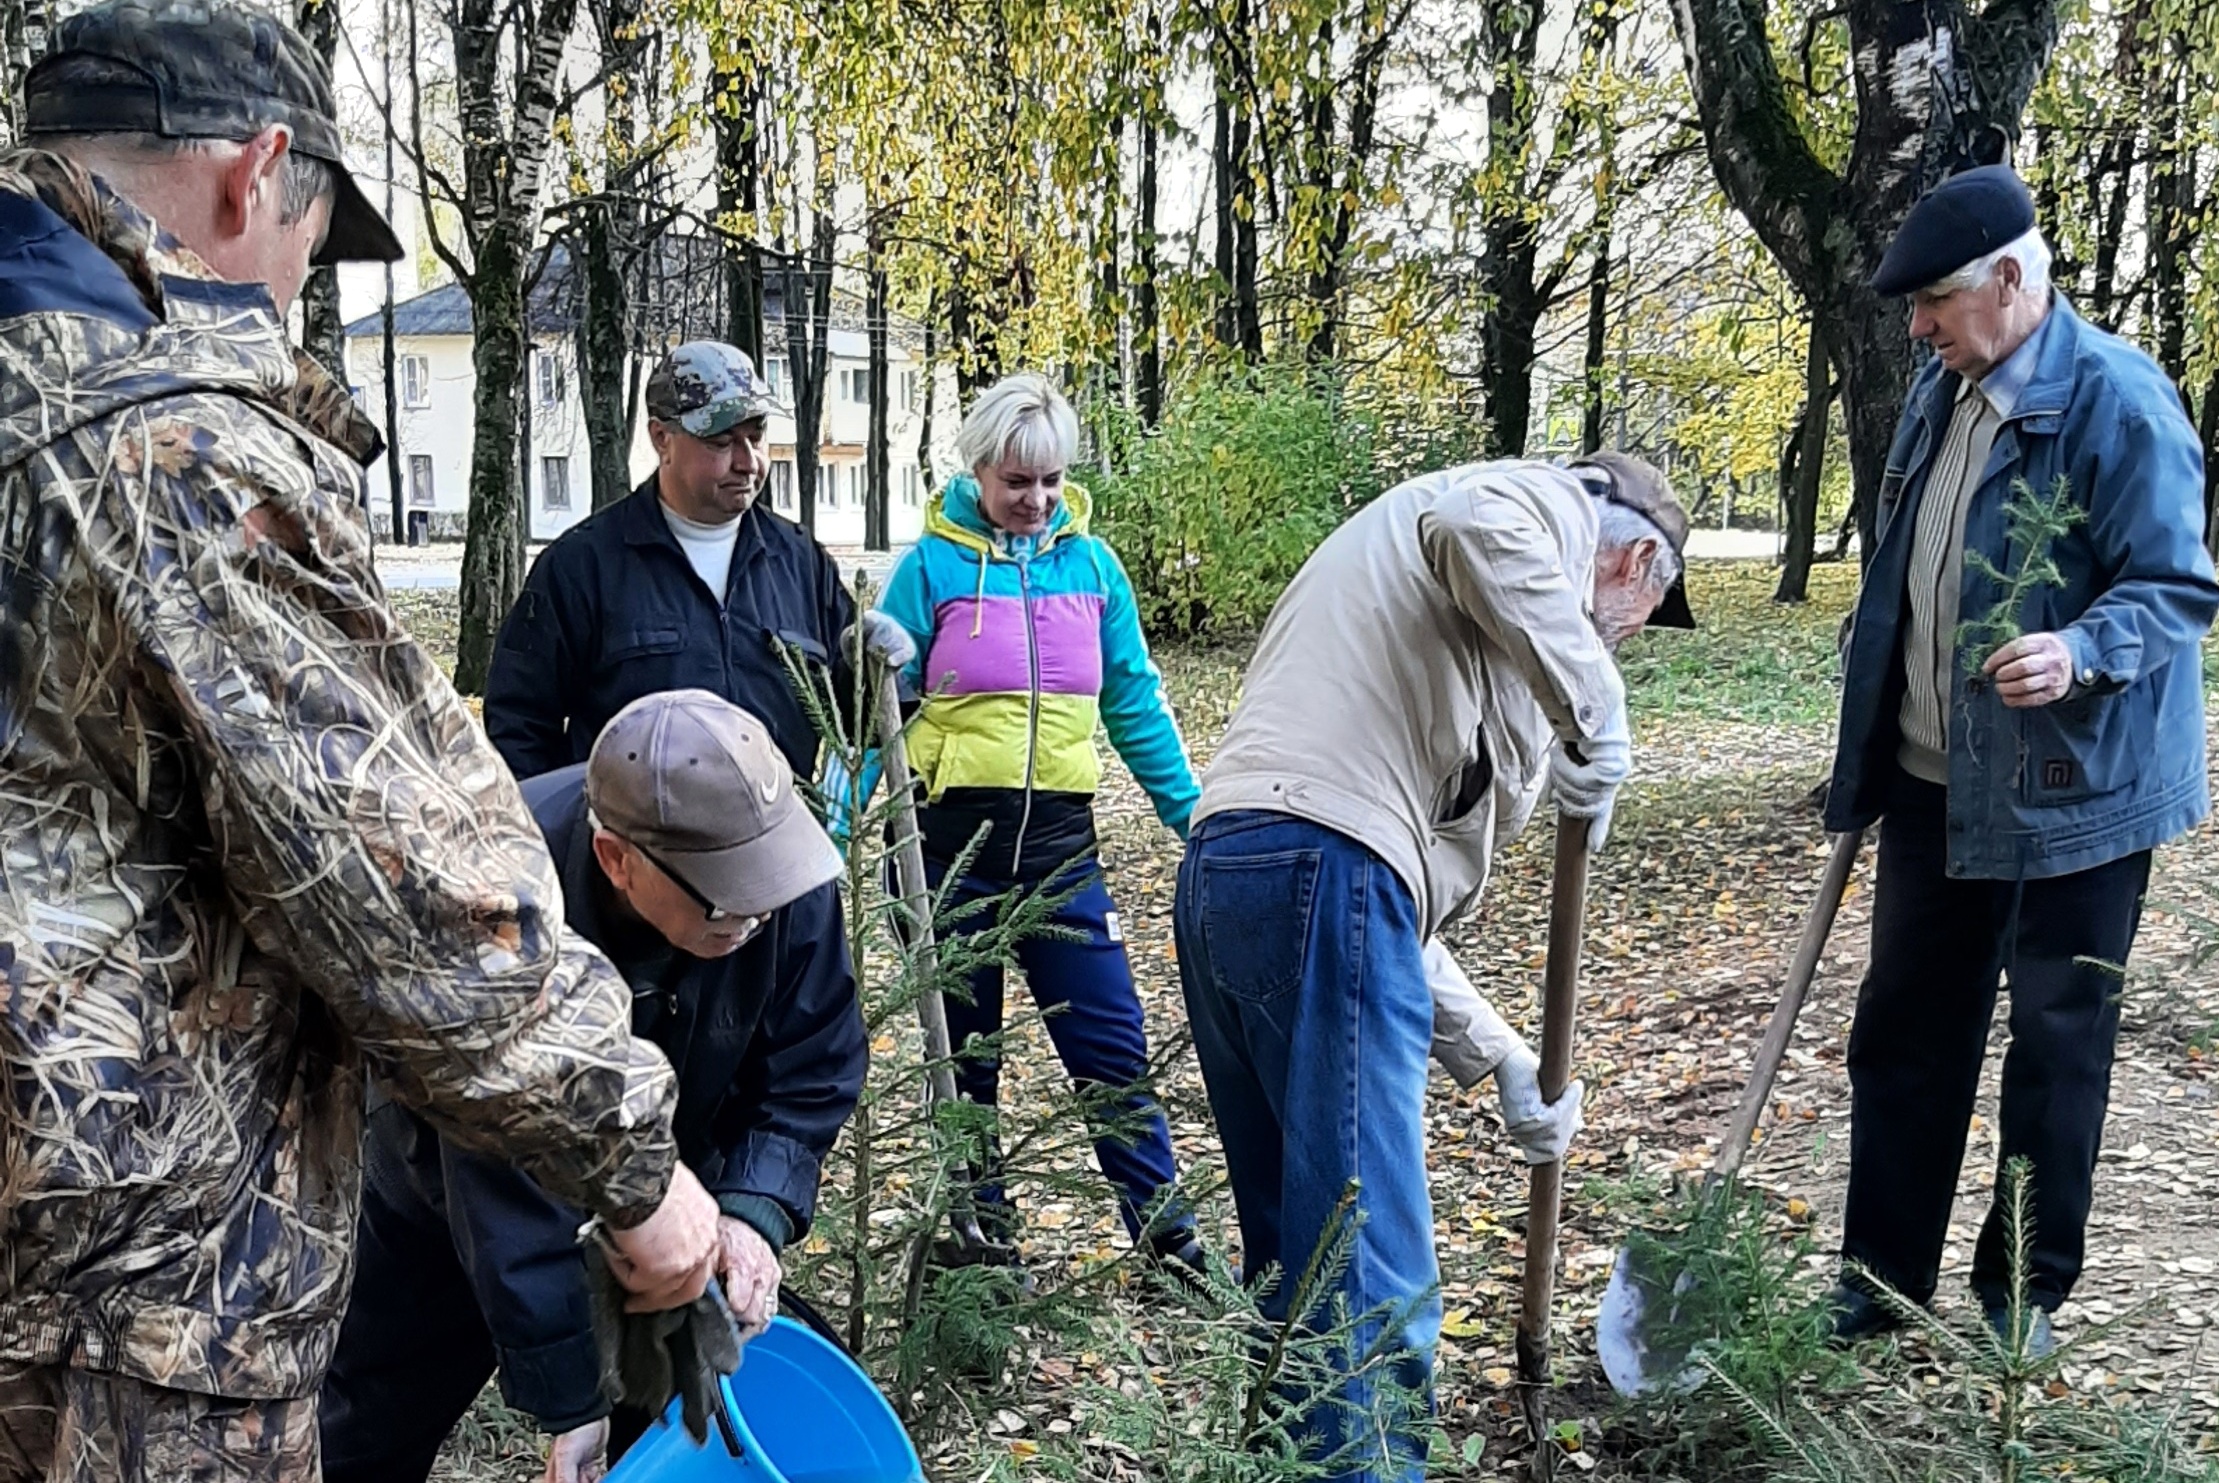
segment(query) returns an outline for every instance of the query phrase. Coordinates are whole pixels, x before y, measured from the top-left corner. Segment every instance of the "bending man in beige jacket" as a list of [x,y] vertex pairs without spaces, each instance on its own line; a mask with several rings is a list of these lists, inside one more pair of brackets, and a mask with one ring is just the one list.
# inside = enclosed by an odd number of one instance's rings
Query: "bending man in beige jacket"
[[1609,651],[1648,622],[1690,626],[1680,578],[1687,519],[1659,473],[1635,460],[1607,453],[1567,467],[1522,461],[1460,467],[1401,484],[1343,525],[1310,558],[1274,609],[1249,670],[1244,693],[1204,785],[1179,883],[1175,930],[1185,995],[1238,1206],[1249,1273],[1277,1264],[1289,1273],[1265,1307],[1285,1318],[1294,1286],[1353,1180],[1361,1221],[1337,1296],[1362,1320],[1351,1353],[1389,1352],[1312,1412],[1313,1455],[1334,1459],[1341,1483],[1418,1479],[1418,1438],[1379,1402],[1381,1369],[1405,1395],[1426,1398],[1441,1313],[1425,1165],[1423,1105],[1429,1049],[1466,1086],[1494,1074],[1510,1133],[1532,1162],[1558,1159],[1579,1125],[1579,1087],[1543,1104],[1534,1055],[1473,989],[1436,937],[1479,896],[1494,851],[1520,831],[1550,782],[1562,809],[1593,820],[1590,844],[1599,848],[1631,757],[1623,687]]

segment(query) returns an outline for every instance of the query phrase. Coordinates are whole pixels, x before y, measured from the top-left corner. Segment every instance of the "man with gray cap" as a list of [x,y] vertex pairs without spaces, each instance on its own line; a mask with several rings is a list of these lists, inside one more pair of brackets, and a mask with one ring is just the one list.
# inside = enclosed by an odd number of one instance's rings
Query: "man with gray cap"
[[[1974,1252],[1970,1282],[1992,1325],[2047,1351],[2050,1320],[2079,1275],[2119,1015],[2117,974],[2135,940],[2153,849],[2195,825],[2209,811],[2199,645],[2219,602],[2205,545],[2201,449],[2173,386],[2147,354],[2081,320],[2048,282],[2050,259],[2025,185],[2000,164],[1948,178],[1913,209],[1884,257],[1872,287],[1911,299],[1910,333],[1935,352],[1915,380],[1885,467],[1875,544],[1855,613],[1826,823],[1839,832],[1880,824],[1871,956],[1850,1041],[1851,1161],[1834,1335],[1847,1342],[1897,1326],[1898,1314],[1873,1294],[1874,1278],[1919,1304],[1933,1297],[1999,981],[2009,972],[2011,1044],[2002,1068],[2000,1167],[2029,1160],[2028,1312],[2013,1316],[2004,1193],[1999,1186]],[[2057,575],[2003,615],[2008,630],[1982,642],[1974,629],[2004,598],[2003,577],[2025,563],[2009,505],[2063,497],[2068,528],[2047,545]]]
[[[645,397],[658,471],[627,499],[584,520],[542,552],[502,630],[486,683],[485,721],[489,737],[521,778],[583,760],[601,726],[631,699],[693,685],[715,693],[760,715],[799,776],[812,776],[819,738],[790,680],[782,648],[830,668],[837,697],[853,695],[850,645],[856,610],[831,557],[809,535],[759,502],[769,469],[765,437],[775,398],[747,355],[731,345],[699,340],[672,349],[649,380]],[[863,616],[863,633],[870,652],[898,669],[914,655],[900,627],[874,611]]]
[[[559,868],[569,926],[608,952],[632,987],[633,1031],[663,1047],[679,1073],[678,1150],[721,1207],[719,1275],[744,1335],[761,1330],[775,1309],[781,1249],[808,1230],[823,1160],[857,1102],[867,1053],[836,889],[840,858],[799,797],[790,768],[758,718],[704,691],[652,695],[623,709],[599,737],[589,761],[529,780],[524,789]],[[455,1147],[399,1105],[372,1111],[356,1287],[323,1399],[327,1483],[404,1483],[425,1478],[441,1443],[497,1368],[505,1398],[554,1435],[549,1483],[592,1479],[605,1447],[621,1452],[651,1418],[612,1408],[603,1392],[577,1235],[581,1214],[508,1165]]]
[[[1660,473],[1643,462],[1608,452],[1565,466],[1523,460],[1453,468],[1398,485],[1342,525],[1309,558],[1274,608],[1202,791],[1178,884],[1174,925],[1185,998],[1241,1221],[1245,1270],[1301,1273],[1328,1231],[1351,1180],[1360,1181],[1352,1256],[1334,1294],[1361,1321],[1348,1352],[1380,1355],[1404,1396],[1427,1397],[1441,1313],[1426,1172],[1424,1104],[1429,1050],[1466,1087],[1493,1075],[1510,1138],[1534,1164],[1559,1160],[1580,1124],[1578,1083],[1551,1104],[1540,1095],[1537,1057],[1473,988],[1439,939],[1485,887],[1493,853],[1521,831],[1547,785],[1563,811],[1590,820],[1590,847],[1600,848],[1631,757],[1624,691],[1610,651],[1650,621],[1691,625],[1680,580],[1688,521]],[[1338,1459],[1342,1483],[1421,1477],[1423,1438],[1410,1416],[1379,1415],[1378,1369],[1366,1368],[1317,1411],[1312,1455]],[[1288,1312],[1292,1282],[1264,1298],[1273,1319],[1315,1320]]]
[[299,34],[265,11],[192,0],[114,0],[63,18],[24,86],[29,147],[0,157],[0,1068],[7,1127],[5,1226],[0,1231],[0,1479],[298,1479],[316,1472],[314,1395],[338,1332],[351,1273],[365,1075],[462,1143],[512,1159],[615,1230],[616,1271],[653,1307],[690,1302],[711,1279],[717,1207],[677,1157],[670,1064],[629,1032],[629,994],[604,955],[560,927],[555,868],[515,786],[443,674],[385,607],[360,513],[364,461],[377,442],[340,387],[287,344],[284,316],[312,261],[399,255],[340,161],[329,76]]

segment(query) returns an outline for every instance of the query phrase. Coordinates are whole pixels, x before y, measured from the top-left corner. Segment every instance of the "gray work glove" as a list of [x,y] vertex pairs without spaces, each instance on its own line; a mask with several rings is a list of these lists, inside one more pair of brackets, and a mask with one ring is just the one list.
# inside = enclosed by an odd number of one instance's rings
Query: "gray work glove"
[[904,669],[915,660],[917,652],[914,641],[908,631],[886,613],[873,609],[862,613],[843,639],[844,646],[851,655],[856,653],[858,635],[864,652],[896,672]]
[[715,1279],[701,1295],[683,1307],[647,1313],[626,1312],[627,1293],[609,1269],[601,1245],[588,1240],[585,1249],[593,1327],[602,1362],[602,1390],[609,1400],[660,1418],[674,1393],[683,1398],[682,1414],[686,1430],[697,1444],[706,1442],[712,1411],[721,1404],[718,1381],[740,1367],[741,1341],[733,1315]]

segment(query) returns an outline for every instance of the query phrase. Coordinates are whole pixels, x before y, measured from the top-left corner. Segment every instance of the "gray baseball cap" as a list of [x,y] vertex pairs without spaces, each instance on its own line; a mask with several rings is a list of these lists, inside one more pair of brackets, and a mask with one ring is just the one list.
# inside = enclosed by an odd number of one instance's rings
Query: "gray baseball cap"
[[[140,133],[175,139],[246,140],[273,124],[290,128],[293,148],[331,167],[336,189],[326,241],[314,260],[317,266],[345,261],[398,261],[405,251],[389,225],[371,205],[345,165],[329,69],[301,34],[278,15],[222,0],[111,0],[61,20],[44,55],[24,82],[27,135]],[[97,83],[72,76],[71,62],[106,64]]]
[[649,417],[676,426],[695,437],[712,437],[750,420],[767,417],[778,406],[773,392],[746,353],[727,343],[703,340],[684,343],[669,351],[650,377],[644,394]]
[[629,704],[607,723],[590,753],[586,777],[587,804],[600,825],[646,851],[686,889],[724,910],[747,917],[771,913],[838,877],[843,867],[837,849],[801,800],[790,766],[761,719],[709,692],[697,689],[657,693]]

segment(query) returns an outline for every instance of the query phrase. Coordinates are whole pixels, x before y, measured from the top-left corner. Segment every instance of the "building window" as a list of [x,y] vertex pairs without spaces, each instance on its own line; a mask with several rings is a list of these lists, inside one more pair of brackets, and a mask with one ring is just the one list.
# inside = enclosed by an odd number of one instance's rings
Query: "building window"
[[410,455],[408,459],[409,482],[409,502],[412,507],[428,509],[434,505],[434,490],[433,459],[427,455]]
[[820,463],[818,483],[821,501],[826,508],[837,508],[839,501],[840,466],[836,464],[826,464]]
[[867,405],[870,397],[869,382],[869,368],[845,368],[840,371],[840,394],[842,399],[852,404]]
[[908,506],[915,507],[919,504],[920,496],[919,481],[919,469],[914,465],[908,465],[902,471],[903,500]]
[[913,370],[907,370],[901,373],[900,383],[901,393],[901,405],[907,412],[914,413],[919,410],[919,374]]
[[563,402],[566,392],[565,368],[559,355],[540,351],[535,357],[539,400],[542,406],[557,407]]
[[424,409],[430,405],[430,380],[428,358],[418,355],[405,355],[398,358],[398,370],[402,394],[402,405],[408,409]]
[[568,457],[550,457],[542,457],[542,484],[544,508],[550,511],[567,511],[571,510],[570,461]]
[[771,484],[775,508],[791,511],[795,506],[796,490],[795,466],[790,459],[773,460]]
[[774,398],[782,404],[788,404],[790,400],[786,390],[787,369],[781,358],[766,357],[766,379]]

